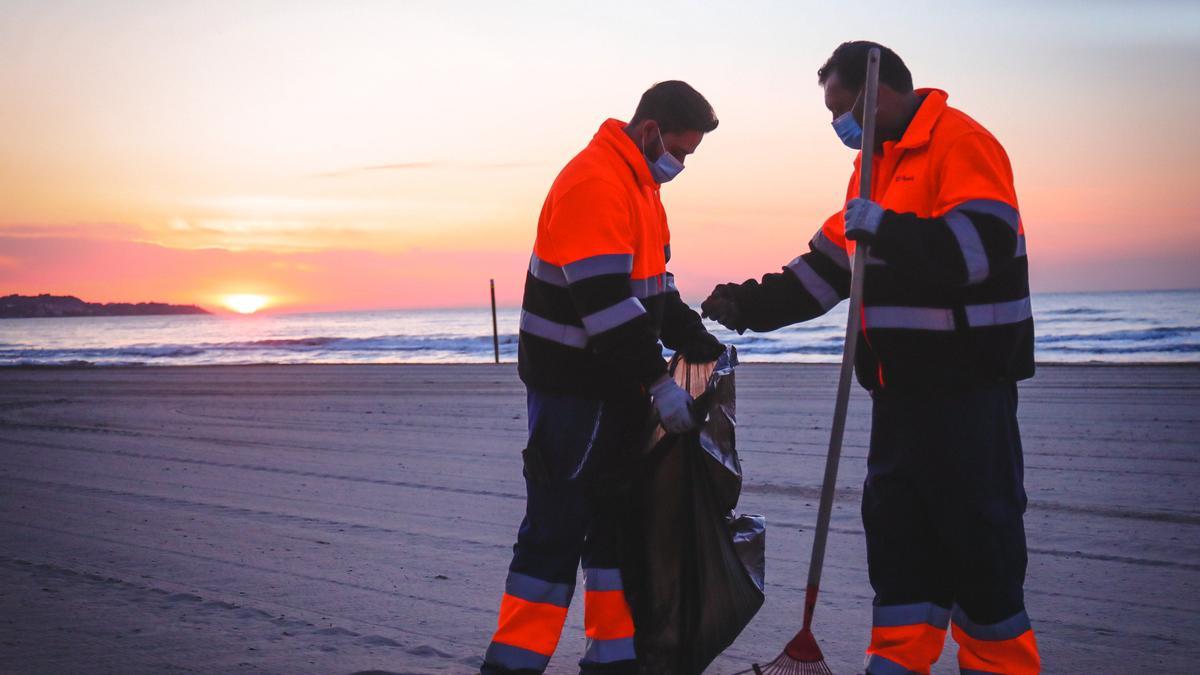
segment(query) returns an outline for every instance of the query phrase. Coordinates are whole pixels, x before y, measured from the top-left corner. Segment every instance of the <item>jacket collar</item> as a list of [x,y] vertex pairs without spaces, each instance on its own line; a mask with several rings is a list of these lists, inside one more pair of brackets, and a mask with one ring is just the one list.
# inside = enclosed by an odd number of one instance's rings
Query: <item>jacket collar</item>
[[639,184],[657,189],[658,184],[651,175],[647,161],[641,150],[637,145],[624,131],[626,123],[616,119],[608,119],[600,127],[593,139],[594,143],[614,153],[629,166]]
[[901,150],[917,148],[927,144],[930,140],[933,128],[947,106],[948,95],[944,90],[929,88],[915,90],[917,94],[925,97],[918,110],[910,122],[901,139],[893,147]]

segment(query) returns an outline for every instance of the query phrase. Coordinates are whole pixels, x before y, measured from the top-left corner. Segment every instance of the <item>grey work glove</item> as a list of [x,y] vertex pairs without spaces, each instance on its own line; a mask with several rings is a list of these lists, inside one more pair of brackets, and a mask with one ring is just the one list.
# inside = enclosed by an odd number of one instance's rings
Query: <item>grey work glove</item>
[[847,203],[844,213],[845,237],[852,240],[870,243],[876,234],[885,210],[876,202],[861,198],[855,198]]
[[694,422],[691,412],[692,397],[683,389],[668,375],[664,375],[650,387],[653,405],[663,427],[669,433],[683,433],[693,428]]

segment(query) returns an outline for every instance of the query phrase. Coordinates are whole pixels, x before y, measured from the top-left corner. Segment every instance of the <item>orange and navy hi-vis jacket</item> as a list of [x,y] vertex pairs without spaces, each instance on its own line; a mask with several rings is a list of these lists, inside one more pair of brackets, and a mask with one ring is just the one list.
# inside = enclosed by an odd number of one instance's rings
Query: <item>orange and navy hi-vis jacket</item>
[[[1009,159],[999,142],[982,126],[962,112],[947,106],[947,93],[936,89],[921,89],[922,104],[899,141],[886,142],[875,158],[871,199],[886,209],[870,247],[864,286],[863,330],[859,337],[856,368],[860,382],[867,388],[940,388],[1029,378],[1034,373],[1033,330],[1024,229],[1019,212]],[[761,283],[751,280],[732,289],[745,328],[762,331],[819,316],[848,296],[853,241],[845,240],[843,210],[830,216],[809,244],[811,250],[789,263],[782,273],[765,275]],[[860,153],[848,188],[846,201],[858,196]]]
[[640,148],[624,132],[625,123],[611,118],[604,122],[588,146],[569,162],[555,180],[543,205],[524,291],[519,338],[519,372],[526,385],[550,392],[602,397],[636,392],[667,372],[659,340],[679,351],[698,341],[718,344],[705,330],[698,315],[683,303],[665,266],[670,256],[670,235],[659,191]]

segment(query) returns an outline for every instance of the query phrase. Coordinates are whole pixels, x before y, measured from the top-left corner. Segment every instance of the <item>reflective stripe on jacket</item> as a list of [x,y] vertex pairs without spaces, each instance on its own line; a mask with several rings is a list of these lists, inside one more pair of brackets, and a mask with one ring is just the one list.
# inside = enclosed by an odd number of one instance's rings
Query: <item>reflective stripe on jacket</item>
[[[946,387],[984,381],[1016,381],[1033,375],[1033,332],[1025,238],[1008,157],[999,142],[979,123],[948,105],[945,91],[923,88],[920,107],[900,140],[886,142],[875,158],[871,199],[886,209],[871,247],[864,287],[863,331],[859,340],[856,368],[860,382],[869,389],[889,387]],[[790,262],[783,273],[766,275],[761,283],[750,280],[737,289],[739,306],[747,329],[768,330],[823,314],[848,295],[850,262],[855,243],[844,238],[843,210],[830,216],[810,243],[810,251]],[[860,154],[848,186],[846,202],[858,196]]]

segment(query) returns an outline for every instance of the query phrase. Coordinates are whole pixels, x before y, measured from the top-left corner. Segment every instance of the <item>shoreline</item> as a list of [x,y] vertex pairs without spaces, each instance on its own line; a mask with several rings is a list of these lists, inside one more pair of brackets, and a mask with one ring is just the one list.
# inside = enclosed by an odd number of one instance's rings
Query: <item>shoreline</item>
[[[382,362],[372,363],[350,362],[308,362],[296,363],[264,362],[221,364],[119,364],[109,365],[88,363],[84,364],[30,364],[0,365],[0,370],[68,370],[175,369],[310,367],[483,367],[516,366],[516,361],[502,361],[498,364],[489,362],[432,362]],[[1036,368],[1117,368],[1137,367],[1186,368],[1200,369],[1200,361],[1170,361],[1118,362],[1090,361],[1078,362],[1069,361],[1065,362],[1036,362]],[[838,362],[795,362],[742,360],[739,355],[739,365],[793,367],[839,367]]]

